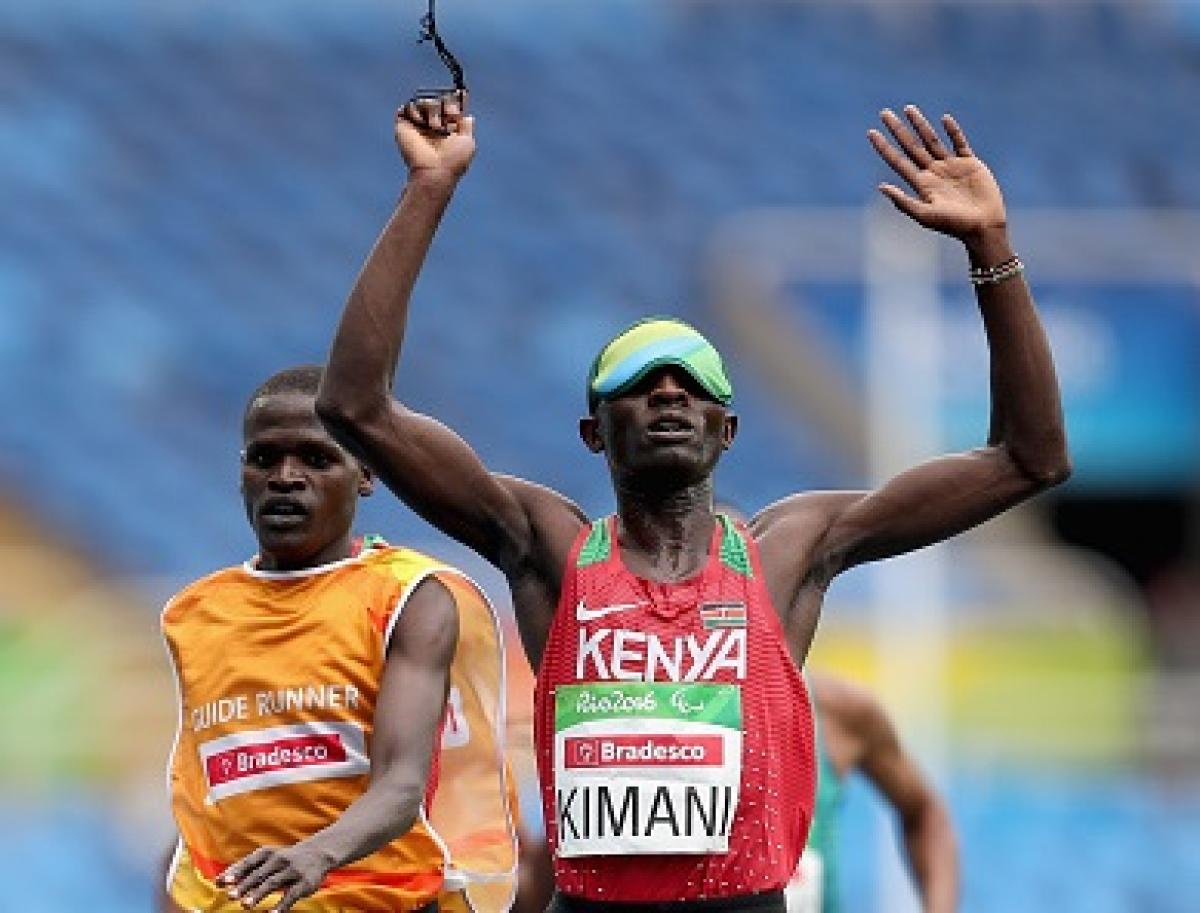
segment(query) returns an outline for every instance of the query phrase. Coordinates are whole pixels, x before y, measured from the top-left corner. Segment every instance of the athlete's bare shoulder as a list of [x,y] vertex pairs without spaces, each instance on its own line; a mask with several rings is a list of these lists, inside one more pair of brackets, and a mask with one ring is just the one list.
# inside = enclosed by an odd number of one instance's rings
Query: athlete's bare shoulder
[[885,711],[875,696],[865,688],[842,678],[823,673],[809,672],[808,680],[815,707],[825,736],[827,750],[839,770],[847,771],[858,766],[872,745],[890,730],[890,723]]
[[821,672],[808,672],[808,678],[814,701],[823,720],[835,721],[842,727],[856,731],[863,731],[870,728],[883,711],[878,701],[866,688],[842,678]]
[[793,594],[806,581],[816,577],[822,586],[838,570],[821,549],[829,529],[849,504],[861,498],[863,493],[854,491],[811,491],[794,494],[770,504],[751,519],[749,529],[759,546],[764,567],[769,577],[788,583],[781,588]]
[[781,527],[793,532],[805,528],[824,529],[851,503],[860,499],[865,492],[838,490],[812,490],[793,494],[769,504],[755,515],[749,522],[749,528],[756,538],[776,533]]
[[528,559],[538,571],[550,570],[556,574],[565,564],[572,546],[580,531],[589,521],[583,509],[561,493],[546,486],[513,476],[496,474],[497,481],[507,489],[523,508],[529,521],[532,540]]

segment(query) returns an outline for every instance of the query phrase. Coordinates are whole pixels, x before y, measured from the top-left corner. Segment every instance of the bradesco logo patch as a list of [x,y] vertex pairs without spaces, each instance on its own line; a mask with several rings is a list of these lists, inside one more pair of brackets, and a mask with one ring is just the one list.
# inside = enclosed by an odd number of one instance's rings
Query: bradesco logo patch
[[593,738],[565,738],[566,764],[567,768],[598,767],[714,766],[721,766],[724,755],[722,738],[709,736],[686,737],[663,734],[649,734],[642,736],[617,736]]
[[624,684],[596,683],[558,686],[555,691],[555,781],[557,850],[563,858],[603,854],[688,853],[725,853],[740,794],[742,729],[740,689],[736,684],[631,683]]
[[234,734],[203,743],[199,749],[212,801],[271,786],[323,779],[361,775],[369,772],[369,762],[365,750],[365,741],[361,727],[352,723],[312,722]]
[[346,761],[346,751],[339,734],[322,734],[281,739],[257,745],[233,748],[214,754],[206,759],[205,764],[209,784],[216,786],[253,774],[342,761]]

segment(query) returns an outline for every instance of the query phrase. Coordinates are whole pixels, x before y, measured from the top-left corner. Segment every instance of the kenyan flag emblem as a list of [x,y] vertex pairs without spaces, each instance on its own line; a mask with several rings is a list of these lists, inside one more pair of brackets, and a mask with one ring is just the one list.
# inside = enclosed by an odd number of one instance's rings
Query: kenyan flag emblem
[[745,628],[747,621],[747,610],[744,602],[709,602],[701,605],[699,611],[704,628],[708,630],[731,628]]

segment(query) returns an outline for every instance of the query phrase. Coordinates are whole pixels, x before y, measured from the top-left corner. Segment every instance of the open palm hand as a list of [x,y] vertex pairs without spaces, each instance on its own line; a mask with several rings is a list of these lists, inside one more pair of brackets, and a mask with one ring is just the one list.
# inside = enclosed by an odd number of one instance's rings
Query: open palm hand
[[975,156],[962,129],[950,115],[944,115],[942,123],[953,149],[948,149],[918,108],[910,105],[904,110],[912,130],[889,109],[881,112],[881,119],[897,145],[893,145],[880,130],[868,130],[868,137],[879,155],[914,192],[910,195],[895,185],[884,183],[879,188],[898,208],[923,226],[963,240],[978,236],[990,229],[1003,227],[1006,222],[1005,208],[1000,188],[988,167]]

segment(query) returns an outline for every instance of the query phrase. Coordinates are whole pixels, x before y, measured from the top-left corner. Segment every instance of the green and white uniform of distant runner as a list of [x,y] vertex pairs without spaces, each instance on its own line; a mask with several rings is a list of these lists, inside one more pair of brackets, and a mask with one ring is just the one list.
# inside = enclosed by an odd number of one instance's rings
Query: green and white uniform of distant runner
[[742,750],[741,688],[734,684],[609,682],[561,685],[555,691],[554,756],[557,809],[558,853],[564,857],[636,854],[727,853],[730,832],[740,793]]
[[838,827],[844,796],[844,778],[840,775],[829,756],[823,741],[819,716],[814,716],[814,727],[818,765],[817,788],[813,820],[809,833],[808,842],[800,861],[796,875],[786,889],[787,913],[840,913]]

